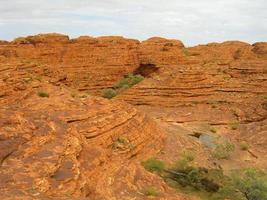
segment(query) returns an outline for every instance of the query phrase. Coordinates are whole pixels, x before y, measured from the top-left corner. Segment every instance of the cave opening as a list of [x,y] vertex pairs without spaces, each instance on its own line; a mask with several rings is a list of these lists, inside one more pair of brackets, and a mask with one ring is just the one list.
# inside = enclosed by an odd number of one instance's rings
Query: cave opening
[[132,73],[135,75],[139,75],[137,74],[141,75],[146,78],[149,77],[151,77],[152,74],[159,70],[159,66],[158,68],[155,64],[140,64],[138,68]]

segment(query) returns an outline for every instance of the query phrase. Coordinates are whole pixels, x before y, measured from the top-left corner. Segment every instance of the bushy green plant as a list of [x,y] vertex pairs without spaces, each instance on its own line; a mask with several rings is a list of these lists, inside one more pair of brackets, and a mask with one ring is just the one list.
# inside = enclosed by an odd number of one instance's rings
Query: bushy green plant
[[102,94],[103,97],[106,98],[110,99],[116,96],[117,94],[116,90],[109,88],[110,89],[105,89]]
[[[221,170],[210,170],[206,168],[200,167],[195,166],[191,164],[191,161],[183,159],[176,166],[170,170],[165,170],[170,173],[169,178],[170,178],[181,186],[184,187],[190,187],[198,191],[216,192],[220,189],[219,183],[221,180],[222,174]],[[175,186],[175,184],[171,182],[171,184]]]
[[38,91],[38,93],[37,93],[39,97],[47,97],[48,99],[49,95],[46,91]]
[[131,86],[135,85],[144,80],[144,77],[141,75],[137,75],[129,74],[128,76],[130,80],[130,86]]
[[246,151],[249,149],[249,145],[245,142],[242,142],[241,145],[241,150]]
[[144,189],[143,189],[142,193],[147,196],[157,196],[161,193],[159,191],[156,187],[150,186],[148,187],[147,187]]
[[116,89],[119,89],[125,87],[130,87],[128,80],[128,78],[125,78],[119,81],[120,82],[115,83],[113,87]]
[[102,94],[103,97],[110,99],[114,97],[118,94],[124,90],[128,89],[133,86],[137,84],[143,80],[144,80],[144,77],[140,75],[128,74],[121,80],[115,84],[114,83],[113,88],[105,89]]
[[145,169],[151,172],[159,172],[159,173],[164,171],[165,167],[165,163],[163,161],[155,159],[156,158],[151,158],[147,160],[142,162],[141,164],[142,164]]
[[[214,169],[195,166],[192,162],[194,157],[190,151],[185,151],[177,164],[170,168],[166,168],[164,162],[153,158],[141,163],[148,171],[155,172],[161,176],[169,186],[174,188],[180,191],[187,192],[198,195],[201,199],[218,200],[267,200],[267,176],[265,172],[254,169],[248,169],[241,171],[240,170],[234,171],[232,175],[226,176],[221,169]],[[146,188],[143,193],[144,194],[150,196],[157,193],[155,188]]]
[[210,131],[213,133],[216,133],[217,132],[216,128],[212,127],[210,127]]
[[185,152],[184,150],[181,156],[181,159],[177,162],[176,163],[176,167],[182,169],[183,169],[187,168],[190,164],[195,158],[193,152],[186,150]]
[[212,153],[213,157],[217,159],[228,159],[235,149],[235,145],[232,143],[228,141],[221,143],[216,145],[216,146]]
[[256,169],[250,168],[252,169],[247,169],[242,172],[239,174],[235,173],[233,176],[233,179],[235,187],[242,193],[247,200],[266,200],[267,198],[267,176],[265,172]]
[[126,78],[124,78],[118,82],[113,86],[116,89],[127,89],[135,85],[144,80],[144,77],[140,75],[129,74],[124,77]]

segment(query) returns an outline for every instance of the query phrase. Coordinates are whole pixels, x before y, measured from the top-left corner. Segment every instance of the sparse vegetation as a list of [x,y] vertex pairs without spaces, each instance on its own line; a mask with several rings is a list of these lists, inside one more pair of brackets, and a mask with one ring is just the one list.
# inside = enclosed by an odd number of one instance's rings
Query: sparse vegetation
[[[185,151],[182,155],[181,159],[170,169],[166,171],[170,173],[166,177],[169,183],[173,183],[171,182],[174,181],[180,186],[183,187],[187,187],[189,186],[197,190],[204,190],[210,192],[217,192],[219,189],[219,184],[218,184],[213,180],[216,178],[220,179],[218,178],[221,176],[221,172],[217,170],[211,170],[201,167],[197,167],[192,164],[192,161],[194,161],[194,157],[193,153],[189,151]],[[170,178],[172,181],[169,180]]]
[[127,76],[118,82],[113,86],[113,88],[118,89],[125,89],[123,88],[127,89],[135,85],[144,80],[144,77],[140,75],[138,75],[128,74]]
[[128,74],[121,80],[113,85],[113,87],[109,89],[105,89],[103,92],[102,96],[105,98],[106,98],[110,99],[114,97],[121,92],[132,87],[133,86],[144,80],[144,77],[140,75]]
[[228,159],[235,149],[235,145],[229,141],[227,141],[217,144],[215,148],[212,153],[213,157],[217,159]]
[[113,150],[121,150],[132,149],[133,147],[133,146],[130,141],[126,138],[122,137],[120,137],[115,141],[114,142],[112,146]]
[[195,158],[194,153],[192,151],[188,150],[187,150],[183,152],[182,159],[187,160],[189,162],[193,161]]
[[215,127],[210,127],[210,131],[213,133],[216,133],[217,131]]
[[[204,200],[227,200],[267,200],[267,178],[266,173],[255,169],[236,170],[229,176],[225,175],[221,169],[213,169],[195,166],[192,162],[194,160],[191,152],[183,152],[182,157],[173,167],[165,169],[165,165],[158,164],[162,162],[162,161],[151,159],[143,163],[144,166],[148,171],[155,172],[161,176],[169,186],[174,188],[181,192],[189,193],[194,194]],[[156,194],[156,189],[148,188],[147,192],[143,192],[143,194]]]
[[47,97],[48,98],[49,97],[49,93],[48,93],[45,91],[38,91],[38,93],[37,93],[39,97]]
[[245,142],[242,142],[241,145],[241,150],[246,151],[249,149],[249,145]]
[[150,186],[148,187],[147,187],[144,189],[143,189],[142,193],[147,196],[157,196],[161,193],[159,191],[156,187]]
[[116,96],[117,95],[117,91],[113,89],[109,88],[110,89],[105,89],[102,94],[103,97],[106,98],[110,99]]
[[256,169],[250,168],[252,169],[247,169],[240,173],[235,173],[233,176],[233,183],[236,189],[242,193],[244,197],[248,200],[266,200],[267,198],[267,177],[265,172]]
[[160,173],[164,171],[165,167],[165,163],[163,161],[155,159],[156,158],[152,158],[150,159],[149,159],[145,161],[142,162],[143,167],[147,170],[151,172],[156,172]]

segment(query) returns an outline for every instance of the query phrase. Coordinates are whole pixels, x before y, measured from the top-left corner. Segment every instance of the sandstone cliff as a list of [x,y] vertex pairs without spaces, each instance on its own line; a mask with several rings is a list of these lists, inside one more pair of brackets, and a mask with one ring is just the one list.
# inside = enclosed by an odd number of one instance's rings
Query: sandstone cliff
[[[100,37],[96,38],[85,36],[73,39],[61,34],[41,34],[22,38],[18,38],[11,42],[0,41],[0,189],[2,199],[71,199],[75,198],[106,199],[142,199],[147,198],[139,191],[148,184],[157,184],[163,193],[158,199],[193,199],[190,197],[174,192],[158,177],[145,171],[140,164],[142,160],[156,155],[165,160],[174,162],[185,148],[193,149],[199,156],[197,162],[203,165],[214,165],[209,154],[194,133],[211,133],[210,125],[216,127],[217,135],[231,139],[237,145],[244,140],[251,146],[248,152],[237,151],[230,162],[216,162],[221,168],[230,169],[240,166],[256,166],[267,169],[267,142],[266,138],[267,128],[267,43],[261,42],[252,45],[236,41],[203,45],[186,48],[181,41],[155,37],[142,42],[121,37]],[[103,90],[112,86],[129,73],[140,74],[146,77],[144,81],[122,92],[111,101],[99,97]],[[50,98],[42,98],[37,94],[44,90]]]

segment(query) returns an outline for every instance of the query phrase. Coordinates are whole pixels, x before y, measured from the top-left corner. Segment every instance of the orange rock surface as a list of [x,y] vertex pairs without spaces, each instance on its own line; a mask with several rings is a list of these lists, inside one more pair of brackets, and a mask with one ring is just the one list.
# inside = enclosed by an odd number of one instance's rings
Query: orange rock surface
[[[146,199],[141,190],[148,185],[157,185],[163,193],[153,199],[195,199],[176,192],[169,188],[160,177],[145,171],[140,162],[145,159],[156,156],[169,162],[175,162],[184,149],[191,149],[200,156],[196,160],[199,164],[211,166],[215,163],[210,159],[210,152],[204,148],[197,138],[192,136],[198,130],[210,133],[209,126],[215,126],[218,135],[231,139],[237,146],[244,141],[250,144],[249,151],[245,152],[237,150],[231,160],[215,162],[223,169],[232,169],[238,166],[256,166],[267,170],[267,125],[267,43],[261,42],[252,45],[236,41],[203,45],[186,48],[181,41],[155,37],[142,42],[121,37],[100,37],[96,38],[85,36],[73,39],[61,34],[42,34],[23,38],[18,38],[11,42],[0,41],[0,191],[2,199],[121,199]],[[122,92],[112,100],[103,99],[99,96],[105,88],[110,88],[129,73],[141,74],[145,77],[144,81]],[[47,92],[49,97],[40,98],[38,92]]]
[[[0,173],[0,189],[2,199],[23,199],[32,196],[38,196],[38,198],[51,197],[78,197],[93,197],[97,199],[111,199],[117,195],[113,189],[117,185],[115,181],[117,175],[126,165],[130,166],[160,149],[164,138],[163,132],[148,116],[129,105],[118,101],[111,102],[101,98],[94,97],[81,99],[72,98],[67,89],[46,85],[42,85],[49,92],[50,98],[42,98],[33,93],[13,104],[1,106],[0,113],[1,150],[0,159],[1,164]],[[131,189],[132,194],[138,194],[138,189]]]

